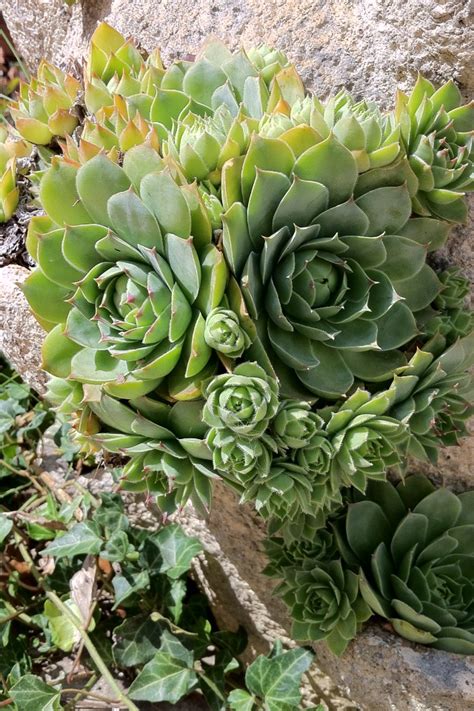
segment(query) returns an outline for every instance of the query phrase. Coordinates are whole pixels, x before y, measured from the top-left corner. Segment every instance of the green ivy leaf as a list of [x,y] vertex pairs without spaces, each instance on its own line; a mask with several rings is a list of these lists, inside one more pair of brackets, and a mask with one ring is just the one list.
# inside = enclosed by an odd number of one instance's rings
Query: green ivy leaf
[[90,554],[98,554],[102,546],[102,540],[99,535],[96,525],[92,522],[86,521],[74,525],[72,529],[62,536],[57,538],[48,545],[41,553],[55,558],[59,558],[67,556],[72,557],[77,555]]
[[1,513],[0,514],[0,544],[6,539],[10,532],[13,526],[13,522],[8,517]]
[[[57,608],[52,601],[46,600],[44,604],[44,614],[48,621],[48,625],[51,632],[51,642],[60,649],[69,653],[80,639],[80,635],[77,629],[63,612]],[[70,598],[63,602],[75,616],[80,620],[81,614],[79,607]],[[95,621],[92,619],[89,626],[89,632],[95,628]]]
[[117,640],[113,647],[113,653],[116,663],[127,667],[144,664],[152,659],[154,655],[159,649],[163,628],[160,623],[152,621],[148,615],[139,615],[125,620],[121,625],[115,628],[114,632],[114,636]]
[[178,624],[183,610],[183,601],[186,594],[186,580],[182,579],[176,579],[171,581],[170,589],[168,595],[167,606],[174,622]]
[[0,434],[2,434],[13,428],[15,424],[15,419],[16,415],[23,413],[24,409],[20,406],[16,400],[12,399],[0,401]]
[[[11,625],[11,621],[0,624],[0,646],[6,647],[9,642]],[[0,618],[7,617],[11,614],[11,607],[10,610],[0,598]]]
[[118,530],[127,530],[129,526],[127,518],[124,513],[124,506],[122,498],[117,494],[113,494],[105,491],[101,496],[101,505],[94,514],[94,522],[99,526],[112,533]]
[[253,693],[264,700],[268,711],[288,711],[299,708],[301,698],[300,687],[302,674],[310,667],[313,657],[312,653],[301,648],[297,648],[271,657],[259,656],[248,668],[245,676],[247,688]]
[[15,704],[17,711],[58,711],[62,708],[60,704],[60,693],[50,685],[46,684],[38,677],[31,674],[26,674],[10,689],[9,693]]
[[192,559],[203,550],[200,542],[196,538],[187,536],[181,527],[176,524],[164,527],[155,537],[155,541],[159,548],[163,561],[161,565],[160,572],[165,573],[169,578],[176,579],[178,578],[190,569]]
[[165,631],[163,635],[163,641],[160,649],[133,682],[129,690],[130,699],[154,702],[167,701],[171,703],[175,703],[185,696],[196,686],[198,679],[193,670],[193,653],[188,650],[172,635]]
[[110,538],[106,543],[105,547],[100,554],[101,558],[114,562],[120,562],[125,560],[130,548],[130,546],[127,534],[123,530],[118,530],[111,534]]
[[251,695],[246,691],[241,689],[234,689],[228,696],[228,700],[229,708],[235,711],[252,711],[255,701],[255,697]]
[[145,589],[149,586],[149,576],[148,571],[144,570],[143,571],[135,572],[127,571],[127,575],[115,575],[112,581],[115,593],[115,603],[112,609],[115,609],[135,593]]

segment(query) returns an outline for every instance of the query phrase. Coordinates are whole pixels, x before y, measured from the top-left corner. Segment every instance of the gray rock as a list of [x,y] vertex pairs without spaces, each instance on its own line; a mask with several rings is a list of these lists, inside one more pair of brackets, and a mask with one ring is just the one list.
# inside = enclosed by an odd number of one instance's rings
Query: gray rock
[[165,60],[188,53],[195,53],[206,38],[217,35],[232,46],[268,43],[284,49],[297,64],[309,86],[322,94],[344,87],[368,98],[389,101],[397,85],[405,88],[412,85],[419,69],[436,81],[454,77],[469,93],[474,87],[474,75],[471,67],[474,44],[474,32],[469,23],[473,7],[469,0],[423,0],[292,0],[284,4],[277,0],[184,0],[178,4],[171,0],[83,0],[68,8],[62,0],[51,0],[47,3],[34,0],[3,0],[2,11],[17,48],[33,69],[43,55],[66,66],[81,61],[85,46],[98,21],[106,20],[124,34],[131,35],[148,50],[160,45]]
[[40,346],[44,336],[44,331],[31,314],[28,304],[19,286],[29,274],[28,269],[15,265],[10,265],[0,269],[0,349],[22,376],[38,393],[43,394],[45,390],[46,376],[41,369],[41,361]]

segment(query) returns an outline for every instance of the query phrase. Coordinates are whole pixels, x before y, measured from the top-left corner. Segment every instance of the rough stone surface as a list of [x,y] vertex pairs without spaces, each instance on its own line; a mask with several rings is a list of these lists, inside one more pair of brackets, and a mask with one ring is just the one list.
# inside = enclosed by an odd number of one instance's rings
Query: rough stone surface
[[26,300],[19,286],[29,274],[28,270],[15,264],[0,268],[0,349],[27,382],[41,394],[45,392],[46,375],[41,369],[40,345],[44,337],[44,331],[32,316]]
[[[196,52],[206,37],[218,35],[233,47],[267,42],[286,50],[301,72],[308,86],[323,96],[344,86],[354,93],[391,105],[396,86],[406,89],[413,84],[418,70],[437,82],[454,77],[467,97],[474,88],[474,4],[468,0],[294,0],[290,4],[272,0],[184,0],[179,5],[169,0],[80,0],[70,9],[60,0],[4,0],[2,10],[15,42],[30,67],[34,69],[42,55],[78,72],[86,44],[98,21],[105,20],[124,33],[132,35],[147,49],[162,46],[164,60]],[[318,663],[357,704],[357,708],[373,711],[474,711],[474,666],[468,659],[409,644],[377,625],[369,625],[339,661],[322,646],[317,648]],[[187,511],[183,521],[189,532],[199,535],[207,552],[199,573],[207,588],[219,620],[228,625],[242,623],[250,630],[253,649],[261,650],[276,636],[288,635],[289,623],[282,603],[273,597],[271,582],[259,573],[265,563],[262,525],[248,508],[239,507],[232,493],[218,488],[210,521],[204,522]],[[20,371],[37,388],[43,383],[38,371],[40,329],[27,314],[25,301],[14,285],[26,271],[10,268],[0,270],[0,346]],[[431,476],[457,489],[472,487],[472,466],[474,445],[472,437],[462,448],[447,448],[441,454],[438,468],[428,468]],[[456,231],[440,258],[460,265],[467,275],[474,277],[472,232],[466,227]]]
[[321,0],[293,0],[290,4],[276,0],[184,0],[178,4],[172,0],[143,0],[139,3],[128,0],[80,0],[69,9],[62,0],[3,0],[2,11],[16,45],[32,69],[44,55],[67,66],[74,60],[80,61],[88,39],[99,20],[106,20],[123,33],[133,35],[147,50],[160,45],[166,60],[188,53],[195,53],[206,38],[217,34],[232,46],[268,43],[285,49],[301,70],[307,83],[321,93],[344,86],[358,94],[385,100],[392,94],[396,84],[406,87],[412,84],[419,69],[438,81],[453,75],[467,91],[474,89],[474,76],[471,65],[474,45],[474,33],[469,23],[474,8],[469,0]]

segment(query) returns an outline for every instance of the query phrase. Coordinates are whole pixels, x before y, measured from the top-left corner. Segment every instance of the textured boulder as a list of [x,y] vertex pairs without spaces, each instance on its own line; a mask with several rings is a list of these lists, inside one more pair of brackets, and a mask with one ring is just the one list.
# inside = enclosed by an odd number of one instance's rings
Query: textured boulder
[[46,375],[41,369],[40,345],[44,336],[44,331],[32,316],[25,298],[19,287],[28,274],[27,269],[16,265],[0,268],[0,349],[25,380],[41,394],[45,391]]
[[207,37],[217,34],[233,47],[265,42],[279,46],[298,64],[308,85],[323,93],[345,86],[370,98],[386,99],[393,91],[395,84],[411,85],[419,69],[436,81],[453,75],[468,92],[474,88],[474,78],[471,66],[474,38],[469,24],[472,3],[468,0],[296,0],[286,4],[275,0],[185,0],[178,4],[170,0],[144,0],[138,3],[127,0],[80,0],[69,9],[62,0],[3,0],[2,11],[17,46],[32,69],[44,55],[67,66],[81,60],[85,46],[98,21],[105,20],[123,33],[133,35],[145,49],[161,46],[165,60],[188,53],[195,53]]
[[[303,74],[307,85],[323,96],[344,86],[355,93],[390,104],[396,87],[406,88],[413,84],[418,70],[437,82],[453,77],[467,97],[474,88],[472,58],[474,49],[473,4],[465,0],[323,0],[294,0],[290,3],[258,0],[185,0],[179,5],[168,0],[80,0],[70,9],[60,0],[4,0],[2,10],[18,49],[33,70],[42,55],[77,72],[88,40],[98,21],[105,20],[124,33],[134,36],[146,50],[161,45],[164,60],[195,53],[208,36],[218,35],[233,47],[267,42],[286,50]],[[422,711],[465,711],[474,707],[474,664],[469,659],[409,644],[376,624],[370,624],[339,660],[321,646],[317,649],[319,666],[354,700],[358,708],[376,711],[415,709]],[[250,632],[253,649],[262,650],[273,638],[288,635],[289,623],[283,604],[272,595],[272,583],[259,573],[266,561],[263,550],[264,526],[247,507],[239,507],[234,495],[221,488],[217,489],[213,513],[206,523],[187,510],[182,521],[187,529],[202,538],[208,556],[199,571],[220,620],[227,625],[244,624]],[[41,331],[28,312],[26,303],[15,283],[22,280],[27,271],[12,266],[0,270],[0,347],[29,382],[42,391],[44,380],[39,372]],[[473,488],[472,469],[474,443],[472,437],[460,448],[447,448],[441,453],[439,466],[429,468],[429,475],[457,489]],[[463,227],[452,237],[444,252],[436,257],[441,264],[455,263],[473,277],[472,232]],[[315,681],[327,701],[334,693],[323,676]]]

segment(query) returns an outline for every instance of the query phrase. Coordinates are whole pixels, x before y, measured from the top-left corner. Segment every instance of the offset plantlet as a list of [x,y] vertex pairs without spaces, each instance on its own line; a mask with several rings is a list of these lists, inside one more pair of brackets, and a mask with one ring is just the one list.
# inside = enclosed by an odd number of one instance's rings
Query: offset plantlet
[[420,75],[414,88],[409,96],[398,91],[396,108],[390,119],[392,126],[399,125],[404,146],[408,156],[410,165],[418,180],[418,190],[413,199],[413,209],[418,215],[433,216],[453,222],[464,222],[468,216],[463,194],[474,189],[473,163],[474,153],[473,131],[474,111],[473,102],[463,106],[460,92],[452,80],[437,89],[425,78]]
[[43,60],[39,66],[37,75],[29,84],[21,83],[18,100],[10,105],[10,112],[18,132],[26,140],[39,145],[48,145],[52,140],[54,136],[65,136],[72,133],[78,124],[79,120],[73,106],[78,99],[80,84],[73,76],[65,74],[58,68]]

